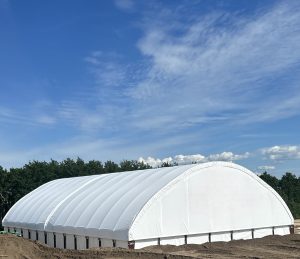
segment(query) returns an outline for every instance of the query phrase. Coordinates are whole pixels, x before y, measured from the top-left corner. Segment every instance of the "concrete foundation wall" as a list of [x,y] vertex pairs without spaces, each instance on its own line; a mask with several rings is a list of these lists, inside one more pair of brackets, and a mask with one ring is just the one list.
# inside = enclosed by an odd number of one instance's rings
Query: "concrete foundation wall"
[[158,239],[148,239],[144,240],[136,240],[135,243],[135,249],[139,249],[147,246],[158,245]]
[[36,240],[36,231],[32,230],[28,230],[28,234],[30,238],[30,240]]
[[[135,249],[137,249],[153,245],[171,245],[198,244],[202,244],[208,242],[225,241],[245,239],[260,238],[269,235],[285,235],[290,233],[290,226],[280,226],[278,227],[273,227],[250,230],[239,230],[235,231],[203,234],[199,234],[182,236],[168,237],[156,238],[141,240],[135,240]],[[76,246],[75,243],[75,236],[70,234],[55,233],[56,248],[62,248],[82,250],[87,249],[87,242],[88,244],[88,248],[95,248],[99,247],[99,237],[88,237],[88,243],[87,241],[87,237],[83,236],[76,236]],[[45,243],[45,232],[18,228],[16,231],[20,233],[23,232],[23,238],[29,238],[29,232],[30,234],[30,239],[35,240],[38,238],[38,242]],[[116,247],[128,248],[128,241],[120,240],[116,240],[101,238],[101,247],[113,247],[115,242]],[[54,233],[50,232],[46,232],[47,241],[47,245],[54,248]],[[14,228],[10,227],[5,227],[5,231],[14,231]],[[63,239],[65,234],[65,240]]]
[[54,234],[51,232],[47,232],[47,245],[51,247],[54,247]]
[[89,248],[98,248],[99,246],[99,238],[95,237],[89,237]]
[[23,237],[25,238],[29,238],[28,233],[29,233],[27,229],[23,229]]
[[160,245],[170,244],[171,245],[175,245],[177,246],[185,244],[185,237],[183,236],[176,236],[174,237],[161,238],[160,241]]
[[113,241],[110,239],[101,239],[101,246],[104,247],[113,247]]
[[64,248],[64,235],[60,233],[56,233],[55,236],[56,234],[56,248]]
[[244,240],[248,239],[252,239],[252,231],[250,230],[243,230],[241,231],[233,231],[233,239],[235,240],[239,240],[244,239]]
[[289,226],[285,226],[283,227],[275,227],[274,230],[274,234],[277,235],[285,235],[290,234],[290,228]]
[[224,233],[212,233],[211,236],[211,242],[224,241],[230,241],[231,239],[231,232],[228,232]]
[[77,242],[77,250],[85,250],[86,248],[86,240],[85,236],[76,236]]
[[45,242],[45,232],[43,231],[38,231],[38,240],[39,242],[44,244]]
[[272,235],[273,231],[272,228],[264,228],[260,229],[254,229],[254,238],[260,238],[268,235]]
[[66,248],[69,249],[75,249],[75,244],[74,235],[68,234],[66,234]]
[[204,243],[209,242],[209,235],[207,234],[200,234],[198,235],[188,235],[187,238],[187,244],[200,244]]
[[128,248],[128,241],[126,241],[116,240],[116,247],[127,248]]

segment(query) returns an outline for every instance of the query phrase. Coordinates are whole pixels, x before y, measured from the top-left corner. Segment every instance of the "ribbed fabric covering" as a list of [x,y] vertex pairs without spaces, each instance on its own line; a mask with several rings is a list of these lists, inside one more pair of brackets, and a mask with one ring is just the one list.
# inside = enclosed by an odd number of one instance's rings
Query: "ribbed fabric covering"
[[52,232],[104,237],[105,238],[114,238],[120,240],[128,240],[128,230],[135,217],[149,199],[163,187],[186,170],[196,165],[183,165],[185,166],[153,169],[80,177],[60,179],[52,181],[41,186],[24,197],[20,200],[12,207],[3,220],[3,226],[13,226],[28,229],[42,230]]

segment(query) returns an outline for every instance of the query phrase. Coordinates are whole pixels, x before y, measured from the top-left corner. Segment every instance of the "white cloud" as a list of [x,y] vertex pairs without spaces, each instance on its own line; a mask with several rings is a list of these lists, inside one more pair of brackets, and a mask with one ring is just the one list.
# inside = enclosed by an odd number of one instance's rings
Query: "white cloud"
[[[149,113],[155,115],[155,122],[153,128],[165,127],[172,128],[189,127],[199,123],[198,119],[229,113],[227,123],[233,123],[276,120],[300,114],[300,94],[297,75],[293,77],[287,71],[292,68],[299,69],[300,49],[298,43],[300,39],[300,19],[299,5],[282,3],[265,13],[256,15],[248,19],[222,12],[214,13],[195,19],[189,19],[189,22],[180,22],[181,17],[176,14],[162,11],[166,15],[163,19],[158,12],[156,21],[149,19],[145,27],[145,33],[138,43],[138,48],[149,62],[145,79],[137,81],[132,88],[126,90],[128,96],[136,100],[138,126],[143,128],[145,119],[148,128]],[[270,82],[275,78],[284,75],[290,78],[290,82],[283,87],[274,88]],[[169,20],[175,21],[170,26]]]
[[259,166],[257,167],[259,171],[260,170],[265,171],[274,170],[275,168],[275,166],[263,165],[265,166]]
[[145,158],[141,157],[137,160],[140,162],[143,162],[153,167],[158,167],[162,165],[162,164],[166,162],[170,164],[179,164],[177,165],[196,163],[202,163],[212,161],[229,161],[229,162],[233,161],[247,159],[250,155],[249,151],[243,154],[234,154],[231,152],[224,152],[219,154],[214,154],[206,156],[200,154],[188,155],[177,155],[173,157],[169,157],[162,159],[150,157]]
[[29,112],[25,111],[18,111],[18,110],[5,107],[0,107],[0,121],[6,123],[23,124],[21,125],[31,126],[35,125],[45,124],[45,121],[40,121],[41,118],[39,117],[37,118],[31,114],[29,116]]
[[[221,11],[206,15],[183,17],[179,12],[162,8],[149,15],[150,12],[144,13],[143,35],[136,43],[142,57],[134,64],[127,64],[119,54],[96,51],[92,52],[85,58],[94,81],[94,87],[82,87],[81,92],[64,100],[53,108],[58,114],[52,115],[58,121],[65,118],[68,123],[78,126],[78,119],[82,129],[101,128],[105,125],[132,132],[151,131],[178,131],[198,125],[206,125],[219,124],[219,129],[233,123],[265,121],[276,120],[300,114],[300,98],[299,77],[300,46],[299,48],[300,37],[300,5],[295,2],[288,4],[283,2],[272,9],[247,17]],[[282,76],[289,79],[288,83],[273,88],[272,80]],[[116,1],[116,6],[131,8],[133,1]],[[288,73],[292,68],[294,72],[292,76]],[[82,98],[76,99],[81,94]]]
[[39,123],[49,125],[54,125],[57,121],[55,117],[47,115],[41,115],[37,117],[36,121]]
[[104,53],[100,51],[95,51],[88,55],[84,60],[91,65],[91,71],[95,78],[95,80],[98,85],[111,87],[120,85],[124,82],[126,74],[126,67],[120,65],[120,56],[115,53]]
[[122,10],[129,11],[133,10],[134,8],[134,1],[132,0],[116,0],[114,1],[116,6],[116,7]]
[[141,157],[137,160],[140,162],[142,162],[149,165],[154,168],[157,167],[161,166],[164,163],[168,163],[172,164],[173,160],[171,157],[166,158],[162,159],[155,158],[151,157],[148,157],[145,159]]
[[173,162],[180,164],[198,163],[206,162],[207,159],[203,155],[199,154],[196,154],[192,155],[176,155],[173,160]]
[[108,111],[104,118],[103,113],[105,109],[101,110],[96,107],[93,109],[89,109],[81,105],[76,102],[68,101],[70,102],[63,102],[59,108],[57,116],[62,121],[67,124],[70,124],[86,132],[99,130],[109,125],[105,125],[105,120],[108,121]]
[[291,146],[287,145],[282,145],[284,146],[275,146],[262,149],[262,154],[267,158],[271,160],[279,161],[286,160],[300,159],[300,147],[295,145]]
[[251,153],[247,152],[243,154],[234,154],[231,152],[223,152],[219,154],[217,154],[209,155],[208,160],[213,161],[233,161],[245,159],[249,157]]

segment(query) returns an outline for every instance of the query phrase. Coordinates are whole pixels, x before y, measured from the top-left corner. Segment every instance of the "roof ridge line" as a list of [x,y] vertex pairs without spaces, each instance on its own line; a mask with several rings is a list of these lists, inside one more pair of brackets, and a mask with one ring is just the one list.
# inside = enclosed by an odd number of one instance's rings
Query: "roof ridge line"
[[81,186],[72,192],[68,195],[61,201],[60,201],[50,213],[46,219],[44,225],[44,229],[45,231],[48,224],[51,219],[51,218],[58,209],[64,202],[75,194],[83,188],[85,187],[99,178],[102,175],[99,175],[99,176],[92,179],[85,183]]

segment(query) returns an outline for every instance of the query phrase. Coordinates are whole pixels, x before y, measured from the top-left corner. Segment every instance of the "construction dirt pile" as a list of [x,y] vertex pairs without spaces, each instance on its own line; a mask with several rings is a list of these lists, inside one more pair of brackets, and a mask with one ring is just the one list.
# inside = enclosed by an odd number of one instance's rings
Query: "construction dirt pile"
[[294,225],[295,231],[296,234],[300,234],[300,219],[298,219],[294,221]]
[[198,245],[192,245],[172,246],[168,245],[162,246],[153,246],[138,250],[134,250],[115,248],[92,249],[83,251],[66,250],[51,248],[34,241],[28,240],[12,235],[0,235],[0,259],[5,258],[281,258],[300,258],[300,235],[297,234],[284,236],[270,236],[259,239],[209,243]]

